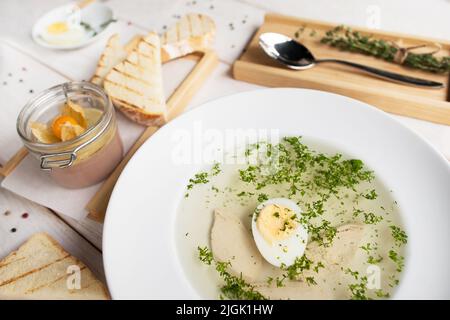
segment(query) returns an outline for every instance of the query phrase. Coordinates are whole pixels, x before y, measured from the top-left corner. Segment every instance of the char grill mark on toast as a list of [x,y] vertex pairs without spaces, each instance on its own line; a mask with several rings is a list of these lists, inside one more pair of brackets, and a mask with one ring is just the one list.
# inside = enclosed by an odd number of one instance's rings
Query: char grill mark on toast
[[[0,270],[0,299],[87,299],[92,298],[101,300],[110,298],[107,290],[100,280],[99,281],[84,263],[69,254],[59,243],[46,233],[39,232],[33,235],[16,250],[12,252],[0,262],[3,267],[8,266]],[[70,279],[67,271],[69,266],[78,266],[81,272],[82,277],[81,282],[82,290],[72,290],[68,289],[64,278]]]
[[[116,68],[113,68],[113,70],[119,73],[123,76],[140,82],[145,85],[150,86],[154,85],[153,84],[145,81],[142,79],[135,77],[133,74],[127,73]],[[108,78],[108,82],[118,85],[119,85],[125,88],[130,89],[130,91],[134,91],[134,90],[122,84],[120,84],[109,79]],[[133,64],[136,66],[139,66],[135,64]],[[139,93],[140,95],[142,94],[140,93]]]
[[[0,263],[0,269],[1,269],[11,264],[25,259],[25,257],[20,257],[22,258],[19,258],[15,260],[11,261],[7,263]],[[17,252],[15,252],[10,255],[15,256],[17,255]]]
[[[143,42],[148,45],[155,50],[157,50],[156,46],[152,43],[148,42],[144,37]],[[151,58],[152,56],[145,55],[145,54],[141,52],[142,55],[146,56]]]
[[[148,55],[145,53],[141,51],[138,52],[138,57],[139,55],[149,59],[151,59],[154,57],[149,55]],[[128,58],[128,56],[125,61],[128,61],[126,62],[130,61]]]
[[141,39],[137,45],[122,62],[117,65],[110,71],[106,77],[104,86],[116,107],[128,117],[135,121],[146,125],[150,125],[159,121],[159,116],[164,121],[166,112],[165,99],[163,95],[160,58],[160,38],[154,33],[150,33],[149,35]]
[[193,34],[193,25],[191,19],[191,15],[187,15],[187,18],[189,33],[192,37]]
[[33,269],[27,272],[7,280],[0,283],[0,287],[6,285],[10,283],[18,280],[25,277],[29,276],[29,275],[42,270],[49,267],[55,263],[58,262],[62,261],[70,257],[70,254],[66,254],[66,255],[59,259],[55,260],[52,262],[42,266],[38,268]]
[[[124,60],[124,64],[125,62],[136,67],[139,67],[139,64],[136,64],[136,63],[132,61],[127,58],[128,59]],[[112,69],[114,70],[120,72],[117,68],[117,66]]]
[[181,40],[180,29],[180,24],[178,23],[177,22],[175,26],[176,30],[176,40],[174,41],[179,41]]
[[[133,94],[135,94],[139,96],[142,96],[142,93],[122,84],[120,84],[111,80],[108,80],[109,83],[115,85],[115,86],[119,86],[129,92]],[[160,102],[160,101],[155,99],[152,97],[146,97],[148,100],[156,104],[159,104]],[[129,105],[129,102],[126,102],[118,98],[114,97],[112,98],[115,100],[117,100]],[[143,108],[139,108],[139,109],[143,110]],[[138,108],[137,106],[135,107]]]
[[[25,291],[25,294],[31,294],[41,289],[49,286],[63,279],[67,278],[67,274],[64,274],[64,275],[49,282],[41,285],[37,287],[29,289],[30,290]],[[87,267],[83,265],[84,266],[80,267],[80,271],[81,271],[87,268]],[[95,281],[92,281],[88,284],[90,284]],[[87,285],[86,287],[88,287]],[[83,289],[82,287],[81,289]]]
[[[122,104],[123,105],[130,105],[130,103],[125,101],[118,98],[114,98],[113,100],[118,102]],[[139,108],[140,110],[141,111],[147,114],[157,114],[155,113],[149,112],[149,111],[145,109]],[[153,100],[155,99],[149,99],[153,102],[158,103],[158,101]]]

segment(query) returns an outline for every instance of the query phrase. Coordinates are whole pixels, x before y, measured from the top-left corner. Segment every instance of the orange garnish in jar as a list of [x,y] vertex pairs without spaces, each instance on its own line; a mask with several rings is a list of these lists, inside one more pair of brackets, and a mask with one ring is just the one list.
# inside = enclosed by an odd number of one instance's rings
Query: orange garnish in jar
[[66,123],[74,126],[78,126],[79,125],[75,119],[73,117],[65,115],[60,115],[62,116],[58,116],[53,120],[52,125],[51,127],[54,135],[60,139],[61,139],[61,130],[62,126],[66,124]]

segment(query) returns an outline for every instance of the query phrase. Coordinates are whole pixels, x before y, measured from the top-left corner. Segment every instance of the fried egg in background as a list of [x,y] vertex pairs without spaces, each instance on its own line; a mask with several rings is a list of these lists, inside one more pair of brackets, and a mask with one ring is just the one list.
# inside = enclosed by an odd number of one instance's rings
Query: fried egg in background
[[58,21],[50,24],[44,29],[40,35],[44,41],[50,44],[61,45],[68,45],[80,43],[89,37],[88,33],[86,32],[84,27],[79,24],[69,21]]
[[116,21],[113,16],[112,10],[104,4],[97,2],[93,2],[81,9],[73,4],[65,5],[54,9],[45,14],[37,21],[33,27],[32,34],[33,40],[38,44],[44,47],[56,49],[73,49],[85,46],[98,39],[100,34],[104,34],[111,23]]

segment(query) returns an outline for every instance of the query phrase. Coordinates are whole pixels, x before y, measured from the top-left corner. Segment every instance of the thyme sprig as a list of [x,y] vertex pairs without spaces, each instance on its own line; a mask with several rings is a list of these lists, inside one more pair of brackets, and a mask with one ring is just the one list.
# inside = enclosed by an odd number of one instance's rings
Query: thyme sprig
[[100,24],[100,30],[97,30],[93,27],[87,22],[83,21],[80,21],[80,25],[84,28],[86,32],[92,32],[92,37],[96,36],[99,32],[106,28],[108,25],[118,21],[115,19],[110,19]]
[[[370,35],[363,35],[359,32],[344,26],[338,26],[333,29],[326,32],[324,37],[321,40],[322,43],[327,44],[345,51],[356,52],[372,56],[391,62],[395,62],[395,57],[400,48],[388,41],[374,38]],[[438,57],[435,56],[431,53],[418,53],[408,52],[402,64],[409,67],[435,73],[446,73],[450,71],[450,56]]]

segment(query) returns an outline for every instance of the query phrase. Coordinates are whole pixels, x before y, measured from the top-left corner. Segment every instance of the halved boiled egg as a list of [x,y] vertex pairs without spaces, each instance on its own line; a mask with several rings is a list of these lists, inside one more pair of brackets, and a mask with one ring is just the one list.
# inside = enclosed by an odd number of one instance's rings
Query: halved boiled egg
[[284,198],[274,198],[261,203],[256,209],[252,219],[252,232],[257,247],[263,257],[271,264],[278,267],[282,265],[289,266],[293,264],[297,257],[301,257],[304,253],[306,247],[308,236],[307,229],[299,220],[301,214],[301,210],[297,204],[291,200]]

